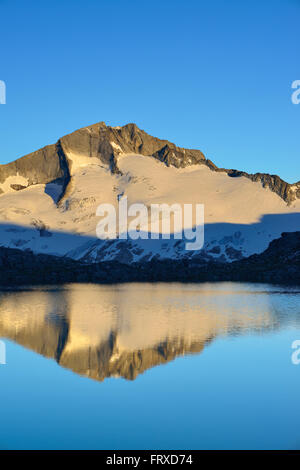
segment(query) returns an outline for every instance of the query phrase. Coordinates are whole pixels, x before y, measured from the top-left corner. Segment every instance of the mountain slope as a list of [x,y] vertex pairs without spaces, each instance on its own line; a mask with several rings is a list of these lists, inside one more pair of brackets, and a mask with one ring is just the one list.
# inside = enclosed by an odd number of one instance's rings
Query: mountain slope
[[[133,124],[120,127],[111,127],[99,123],[79,130],[62,138],[56,143],[6,165],[0,165],[0,245],[7,247],[32,250],[38,253],[66,256],[89,263],[117,260],[122,263],[144,262],[157,259],[193,259],[206,262],[214,261],[231,262],[265,250],[273,239],[278,238],[282,232],[294,232],[300,229],[300,182],[290,185],[276,176],[261,174],[250,175],[236,170],[219,169],[199,151],[180,148],[169,142],[152,137]],[[143,203],[148,207],[152,204],[205,204],[205,245],[201,251],[186,251],[185,240],[169,239],[149,240],[99,240],[96,236],[96,226],[100,219],[95,214],[100,203],[110,203],[117,209],[119,199],[127,195],[128,204]]]

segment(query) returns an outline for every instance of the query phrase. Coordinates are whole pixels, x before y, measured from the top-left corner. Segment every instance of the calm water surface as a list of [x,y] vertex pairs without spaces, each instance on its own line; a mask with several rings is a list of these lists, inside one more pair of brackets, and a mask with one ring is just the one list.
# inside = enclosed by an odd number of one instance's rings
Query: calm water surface
[[0,336],[6,347],[6,365],[0,365],[0,449],[232,449],[300,449],[300,407],[299,403],[300,367],[292,363],[292,342],[300,339],[300,289],[274,286],[226,283],[193,285],[174,284],[131,284],[108,286],[86,285],[69,285],[58,287],[24,289],[0,291]]

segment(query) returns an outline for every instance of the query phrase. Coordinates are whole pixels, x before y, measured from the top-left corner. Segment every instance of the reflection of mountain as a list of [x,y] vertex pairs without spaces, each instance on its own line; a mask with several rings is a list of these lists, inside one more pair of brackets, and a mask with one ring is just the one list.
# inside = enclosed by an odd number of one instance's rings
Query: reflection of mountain
[[[113,376],[119,376],[129,379],[135,379],[137,375],[156,365],[163,364],[181,355],[201,352],[207,343],[217,336],[241,334],[248,331],[270,329],[278,326],[283,320],[280,316],[281,304],[287,297],[275,292],[263,291],[256,293],[243,289],[243,285],[223,284],[215,285],[205,284],[201,286],[173,284],[145,284],[141,285],[129,284],[113,286],[72,285],[57,289],[7,291],[0,294],[0,336],[6,337],[47,357],[54,358],[59,364],[72,370],[77,373],[99,380]],[[289,319],[294,319],[297,312],[289,311]]]

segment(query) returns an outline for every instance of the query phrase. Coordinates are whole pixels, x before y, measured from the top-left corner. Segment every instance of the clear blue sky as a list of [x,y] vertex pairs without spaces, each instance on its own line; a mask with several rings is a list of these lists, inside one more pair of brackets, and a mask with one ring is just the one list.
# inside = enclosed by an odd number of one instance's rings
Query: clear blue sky
[[61,136],[86,125],[104,121],[110,125],[123,125],[132,121],[151,134],[174,142],[180,146],[200,149],[219,166],[278,174],[289,182],[300,180],[300,106],[291,103],[291,83],[300,78],[300,0],[181,0],[130,0],[66,0],[38,1],[0,0],[0,41],[1,46],[0,79],[5,81],[7,86],[7,105],[0,105],[0,162],[5,163],[55,141]]

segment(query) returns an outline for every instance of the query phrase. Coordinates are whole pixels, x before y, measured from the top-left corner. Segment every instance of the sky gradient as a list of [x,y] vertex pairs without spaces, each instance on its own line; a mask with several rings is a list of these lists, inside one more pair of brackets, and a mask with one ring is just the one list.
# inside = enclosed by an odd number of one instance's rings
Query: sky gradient
[[291,104],[292,82],[300,78],[300,0],[204,1],[154,0],[150,1],[102,0],[20,1],[0,0],[1,27],[0,32],[1,50],[0,79],[5,81],[7,89],[7,105],[0,105],[0,163],[6,163],[48,144],[54,143],[58,138],[81,127],[101,121],[114,126],[133,122],[152,135],[169,140],[183,147],[200,149],[219,166],[254,172],[265,172],[279,175],[290,183],[300,180],[300,152],[299,147],[300,105]]

